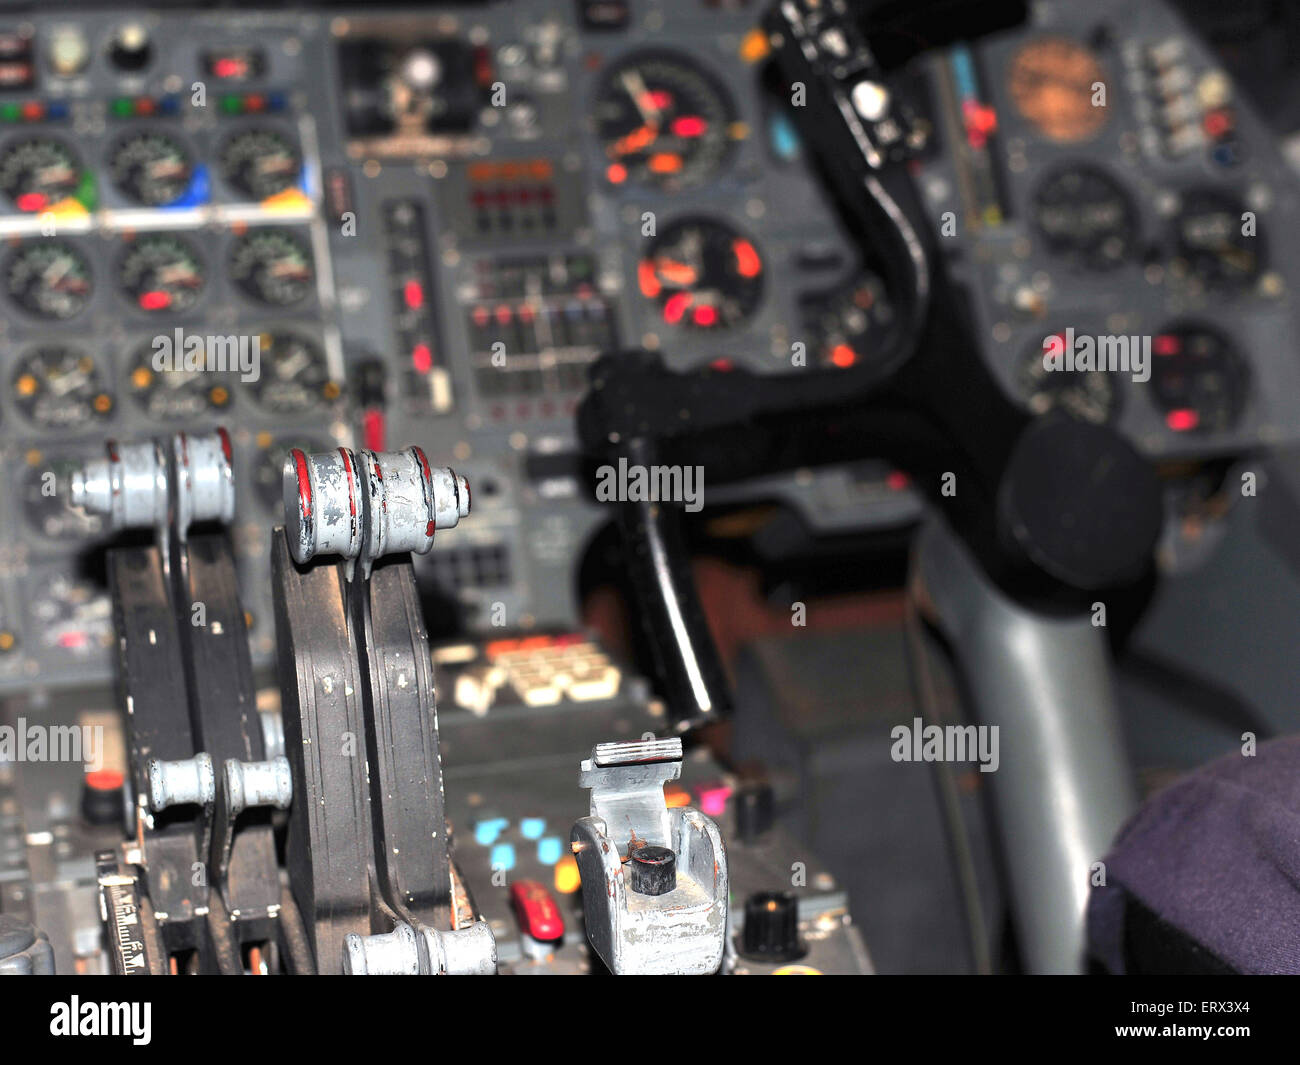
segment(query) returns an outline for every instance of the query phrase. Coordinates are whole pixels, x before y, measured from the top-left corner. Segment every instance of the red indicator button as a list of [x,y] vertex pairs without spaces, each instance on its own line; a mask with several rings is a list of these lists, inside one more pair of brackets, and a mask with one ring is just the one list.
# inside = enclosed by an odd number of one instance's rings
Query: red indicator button
[[405,282],[403,289],[403,298],[408,310],[418,310],[424,305],[424,294],[422,286],[418,280],[410,279]]
[[564,933],[564,922],[560,910],[549,892],[539,881],[523,880],[511,884],[512,902],[522,931],[532,938],[541,941],[554,941],[562,938]]

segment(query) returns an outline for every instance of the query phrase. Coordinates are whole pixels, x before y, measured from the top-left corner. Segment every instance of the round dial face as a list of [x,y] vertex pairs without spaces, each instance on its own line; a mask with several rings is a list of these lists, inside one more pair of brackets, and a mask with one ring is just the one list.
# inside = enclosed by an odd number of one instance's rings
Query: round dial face
[[638,268],[638,282],[643,295],[657,305],[666,324],[702,330],[724,329],[738,325],[754,313],[762,298],[764,266],[754,245],[725,222],[702,218],[689,218],[672,222],[652,241]]
[[883,282],[875,273],[866,272],[855,277],[847,284],[827,292],[805,297],[802,301],[804,320],[814,339],[814,352],[817,364],[845,369],[869,363],[892,344],[897,320],[896,311],[889,299]]
[[1017,371],[1015,384],[1022,403],[1031,413],[1041,416],[1053,411],[1061,411],[1079,420],[1099,424],[1109,423],[1118,413],[1120,402],[1114,374],[1083,370],[1047,370],[1044,361],[1044,345],[1036,342],[1027,350]]
[[1203,433],[1227,431],[1235,425],[1244,407],[1248,388],[1248,372],[1246,364],[1230,341],[1218,331],[1200,325],[1183,325],[1170,328],[1152,338],[1152,373],[1148,386],[1154,404],[1171,430],[1180,433],[1192,432]]
[[713,77],[684,57],[668,53],[648,53],[632,56],[609,68],[600,79],[595,106],[596,130],[607,159],[606,176],[613,184],[631,183],[657,186],[669,191],[700,184],[719,171],[734,144],[735,110],[727,92]]
[[33,451],[28,457],[30,466],[21,484],[24,514],[30,528],[41,537],[60,540],[83,539],[98,536],[103,530],[104,520],[101,516],[72,505],[70,482],[74,472],[84,465],[85,456],[46,456]]
[[1211,189],[1196,189],[1181,196],[1180,210],[1174,220],[1174,237],[1177,255],[1192,275],[1208,286],[1221,289],[1243,288],[1252,283],[1262,270],[1266,257],[1263,235],[1256,233],[1249,235],[1243,233],[1246,207],[1232,195]]
[[267,411],[279,414],[296,414],[306,412],[336,400],[340,394],[339,384],[331,379],[323,353],[312,341],[291,333],[268,333],[261,336],[261,373],[249,386],[257,403]]
[[1106,84],[1106,75],[1092,52],[1082,45],[1064,38],[1048,37],[1029,42],[1015,54],[1008,69],[1008,90],[1017,111],[1045,136],[1054,141],[1072,143],[1090,139],[1100,131],[1108,117],[1107,107],[1093,105],[1097,83]]
[[251,200],[260,201],[284,191],[298,182],[302,166],[302,159],[298,148],[283,134],[273,129],[255,128],[237,133],[223,145],[219,158],[219,166],[223,179],[232,187]]
[[1033,221],[1050,251],[1085,269],[1104,271],[1120,265],[1133,257],[1138,241],[1138,221],[1136,208],[1120,184],[1099,168],[1084,165],[1071,167],[1051,175],[1040,185],[1034,196],[1031,209]]
[[15,402],[24,415],[36,425],[50,429],[77,429],[110,416],[115,405],[99,367],[91,355],[70,347],[48,345],[34,349],[19,360],[11,380]]
[[231,279],[246,295],[267,306],[286,307],[299,303],[310,294],[315,279],[312,255],[306,242],[290,230],[279,228],[259,228],[251,230],[237,240],[230,257],[229,270]]
[[66,574],[54,573],[48,582],[42,583],[42,591],[29,607],[34,626],[40,633],[43,646],[79,657],[101,653],[103,649],[112,646],[114,635],[111,597],[88,582],[70,579]]
[[147,313],[179,313],[189,310],[198,300],[206,284],[205,269],[193,247],[186,241],[170,235],[150,235],[134,240],[122,257],[118,272],[119,288],[132,305]]
[[76,248],[65,242],[52,240],[29,244],[19,250],[9,262],[5,272],[6,291],[12,300],[24,310],[37,317],[52,320],[68,320],[84,310],[94,290],[88,261]]
[[21,212],[38,213],[71,196],[79,189],[83,176],[81,164],[75,153],[61,142],[46,137],[34,137],[12,143],[0,156],[0,189]]
[[196,368],[186,369],[183,360],[177,360],[176,364],[161,370],[155,368],[153,345],[148,343],[135,356],[127,377],[127,388],[135,401],[151,420],[173,422],[202,421],[206,416],[218,414],[229,408],[232,399],[227,375]]
[[149,207],[165,206],[181,198],[190,186],[194,170],[190,155],[183,145],[172,136],[155,131],[132,134],[118,143],[112,153],[109,163],[110,175],[117,188],[136,203]]

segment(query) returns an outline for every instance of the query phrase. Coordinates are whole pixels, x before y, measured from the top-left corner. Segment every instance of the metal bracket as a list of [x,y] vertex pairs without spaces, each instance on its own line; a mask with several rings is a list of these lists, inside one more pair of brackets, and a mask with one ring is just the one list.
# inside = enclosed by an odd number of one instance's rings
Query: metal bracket
[[[591,815],[575,822],[570,837],[582,881],[584,919],[591,946],[614,974],[712,974],[721,966],[726,935],[728,904],[728,879],[726,849],[714,821],[692,807],[668,808],[662,785],[681,776],[681,738],[598,744],[581,766],[579,785],[591,789]],[[653,874],[639,872],[638,862],[653,854]]]

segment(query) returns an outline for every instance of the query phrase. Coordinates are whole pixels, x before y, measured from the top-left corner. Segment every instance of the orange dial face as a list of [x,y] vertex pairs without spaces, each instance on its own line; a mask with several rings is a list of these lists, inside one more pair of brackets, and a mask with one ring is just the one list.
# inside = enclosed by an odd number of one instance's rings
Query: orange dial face
[[1094,102],[1098,84],[1106,84],[1105,73],[1093,54],[1083,46],[1064,38],[1040,38],[1027,44],[1016,53],[1009,67],[1008,90],[1019,113],[1048,138],[1061,142],[1076,142],[1089,139],[1097,134],[1105,123],[1108,115],[1107,108]]

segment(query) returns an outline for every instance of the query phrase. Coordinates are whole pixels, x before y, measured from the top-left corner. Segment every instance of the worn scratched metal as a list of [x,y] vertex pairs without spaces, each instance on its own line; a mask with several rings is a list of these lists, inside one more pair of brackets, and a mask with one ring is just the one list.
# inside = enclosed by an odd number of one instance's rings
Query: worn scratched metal
[[[575,822],[570,837],[581,876],[585,924],[591,945],[614,974],[711,974],[722,964],[727,929],[728,885],[726,850],[714,821],[691,807],[668,809],[662,785],[680,776],[682,751],[680,738],[598,745],[581,767],[579,785],[591,789],[591,815]],[[633,891],[623,866],[629,852],[645,845],[667,846],[677,854],[677,887],[663,895],[643,895]]]

